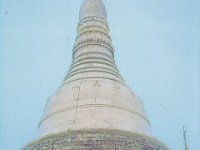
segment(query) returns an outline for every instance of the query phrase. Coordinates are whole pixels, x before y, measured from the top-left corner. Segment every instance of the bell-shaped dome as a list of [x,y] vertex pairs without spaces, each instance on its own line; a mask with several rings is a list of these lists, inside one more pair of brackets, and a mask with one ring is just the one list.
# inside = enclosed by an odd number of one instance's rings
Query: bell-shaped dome
[[115,62],[114,55],[114,51],[111,38],[109,34],[109,27],[106,18],[106,10],[102,1],[103,0],[84,0],[83,4],[80,10],[80,21],[77,30],[78,31],[73,50],[73,60],[68,72],[62,84],[57,90],[55,94],[48,99],[43,116],[39,124],[39,136],[37,141],[27,146],[22,150],[27,150],[44,149],[42,150],[57,149],[61,150],[68,149],[96,149],[100,150],[105,149],[109,150],[113,149],[150,150],[169,150],[167,147],[155,139],[151,133],[149,120],[144,110],[143,104],[139,97],[127,86],[120,73]]
[[106,9],[102,1],[103,0],[84,0],[84,1],[80,9],[80,20],[81,20],[87,17],[94,16],[99,17],[105,20],[106,20],[107,16]]

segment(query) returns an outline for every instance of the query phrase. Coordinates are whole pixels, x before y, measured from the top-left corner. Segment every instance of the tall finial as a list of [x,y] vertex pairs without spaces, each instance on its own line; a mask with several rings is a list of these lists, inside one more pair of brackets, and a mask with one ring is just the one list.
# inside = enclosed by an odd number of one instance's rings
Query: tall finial
[[84,19],[84,18],[93,16],[101,18],[105,20],[106,20],[107,16],[106,9],[102,1],[103,0],[84,0],[82,5],[80,9],[80,14],[79,16],[80,20]]
[[185,150],[189,150],[187,143],[186,134],[187,130],[186,132],[185,127],[183,127],[183,135],[185,146]]

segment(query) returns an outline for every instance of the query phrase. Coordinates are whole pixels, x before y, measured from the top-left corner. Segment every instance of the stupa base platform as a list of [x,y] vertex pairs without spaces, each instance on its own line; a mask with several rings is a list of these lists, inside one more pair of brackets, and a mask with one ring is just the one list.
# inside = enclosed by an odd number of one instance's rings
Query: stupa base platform
[[153,138],[139,134],[121,131],[115,130],[85,130],[83,131],[68,131],[64,133],[56,134],[47,136],[41,139],[30,144],[21,150],[169,150],[164,144]]

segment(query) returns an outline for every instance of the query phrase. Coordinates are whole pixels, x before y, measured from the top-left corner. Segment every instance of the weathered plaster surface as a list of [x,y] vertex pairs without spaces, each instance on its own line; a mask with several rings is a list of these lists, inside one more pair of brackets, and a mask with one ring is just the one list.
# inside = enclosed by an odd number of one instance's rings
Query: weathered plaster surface
[[22,149],[23,150],[95,150],[147,150],[169,150],[165,145],[156,140],[156,139],[145,136],[141,134],[131,134],[128,132],[121,131],[117,130],[85,130],[83,131],[68,131],[64,133],[52,135],[50,135],[39,140],[29,145]]
[[[26,150],[55,149],[114,149],[155,150],[168,150],[165,146],[153,138],[153,137],[150,131],[150,124],[142,103],[139,97],[127,86],[119,72],[114,59],[114,51],[107,21],[107,17],[106,10],[101,0],[85,0],[80,10],[80,19],[77,30],[78,31],[73,50],[73,60],[68,72],[63,82],[54,95],[50,97],[47,103],[44,114],[39,124],[39,140],[25,148]],[[83,132],[77,132],[81,130]]]

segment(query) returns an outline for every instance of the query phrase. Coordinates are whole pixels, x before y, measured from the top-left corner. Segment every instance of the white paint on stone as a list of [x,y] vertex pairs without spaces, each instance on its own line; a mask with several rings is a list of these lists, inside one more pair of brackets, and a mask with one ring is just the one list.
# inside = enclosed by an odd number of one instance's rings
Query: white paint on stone
[[84,19],[84,18],[92,16],[96,16],[106,20],[107,16],[106,9],[102,1],[103,0],[84,0],[84,1],[80,9],[80,20]]
[[133,133],[140,133],[146,135],[151,136],[150,129],[150,125],[147,117],[144,111],[143,105],[140,99],[136,95],[125,83],[118,70],[114,58],[114,51],[112,45],[112,41],[109,34],[109,30],[106,18],[106,10],[101,0],[85,0],[80,10],[80,19],[77,37],[73,52],[73,62],[65,79],[55,95],[50,98],[39,126],[39,138],[47,135],[65,132],[70,130],[99,129],[113,129],[132,132]]

